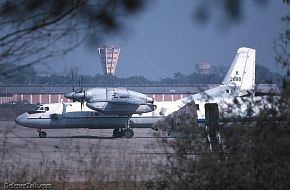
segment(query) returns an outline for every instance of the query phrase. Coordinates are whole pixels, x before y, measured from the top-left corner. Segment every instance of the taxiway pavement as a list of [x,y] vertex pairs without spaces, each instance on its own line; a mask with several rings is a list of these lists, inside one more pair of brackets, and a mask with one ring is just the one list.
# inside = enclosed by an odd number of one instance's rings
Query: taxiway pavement
[[133,139],[116,139],[112,138],[112,130],[78,129],[51,129],[45,130],[47,133],[47,138],[39,138],[36,129],[27,128],[19,126],[12,121],[0,121],[0,136],[1,140],[0,151],[0,177],[1,181],[14,180],[25,177],[27,180],[36,179],[54,180],[77,181],[84,181],[89,179],[113,181],[130,180],[142,181],[152,177],[154,177],[156,164],[160,164],[166,160],[167,153],[161,143],[161,138],[156,137],[156,132],[150,129],[134,129],[135,135]]

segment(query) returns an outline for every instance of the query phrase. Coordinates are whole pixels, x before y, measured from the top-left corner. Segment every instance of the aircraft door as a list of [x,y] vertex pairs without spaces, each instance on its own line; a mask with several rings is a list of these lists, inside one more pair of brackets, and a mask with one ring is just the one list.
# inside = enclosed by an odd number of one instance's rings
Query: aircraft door
[[205,106],[205,124],[207,128],[208,135],[207,136],[207,141],[209,144],[210,149],[211,151],[220,152],[220,144],[221,142],[219,130],[219,113],[218,104],[214,103],[206,103]]
[[218,104],[214,103],[206,103],[205,106],[205,122],[206,126],[211,126],[215,125],[219,123],[219,113]]
[[214,103],[206,103],[205,106],[205,126],[207,126],[210,134],[211,136],[215,136],[216,132],[218,131],[219,121],[219,113],[218,104]]

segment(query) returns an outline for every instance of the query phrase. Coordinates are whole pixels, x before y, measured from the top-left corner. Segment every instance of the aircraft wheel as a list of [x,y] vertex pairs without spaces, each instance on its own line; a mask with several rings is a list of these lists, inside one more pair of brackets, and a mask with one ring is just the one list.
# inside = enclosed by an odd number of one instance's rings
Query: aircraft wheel
[[46,138],[47,136],[46,132],[42,131],[39,132],[39,137],[42,138]]
[[123,130],[124,132],[124,136],[127,138],[132,138],[134,136],[134,132],[133,129],[129,128],[127,128]]
[[117,128],[119,129],[114,129],[113,132],[113,138],[122,138],[124,136],[123,129]]

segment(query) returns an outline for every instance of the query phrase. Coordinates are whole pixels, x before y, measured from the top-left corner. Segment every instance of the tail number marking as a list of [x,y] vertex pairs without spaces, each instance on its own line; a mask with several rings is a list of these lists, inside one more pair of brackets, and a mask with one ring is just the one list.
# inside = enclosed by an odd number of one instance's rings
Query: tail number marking
[[230,77],[230,81],[241,81],[241,77]]

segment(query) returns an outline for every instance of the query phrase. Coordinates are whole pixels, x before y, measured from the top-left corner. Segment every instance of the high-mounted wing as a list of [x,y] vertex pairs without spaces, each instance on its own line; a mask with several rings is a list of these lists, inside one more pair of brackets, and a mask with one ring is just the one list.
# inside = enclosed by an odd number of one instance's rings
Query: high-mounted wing
[[154,111],[156,109],[156,105],[153,104],[154,100],[146,95],[138,92],[132,91],[122,88],[92,88],[81,91],[77,91],[66,94],[65,97],[75,100],[80,101],[85,101],[87,106],[88,107],[94,110],[101,112],[105,114],[124,114],[129,115],[136,114],[140,114]]

